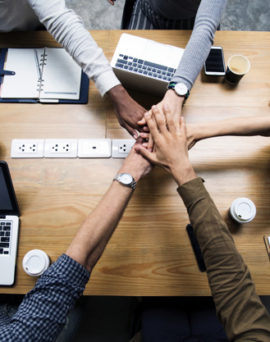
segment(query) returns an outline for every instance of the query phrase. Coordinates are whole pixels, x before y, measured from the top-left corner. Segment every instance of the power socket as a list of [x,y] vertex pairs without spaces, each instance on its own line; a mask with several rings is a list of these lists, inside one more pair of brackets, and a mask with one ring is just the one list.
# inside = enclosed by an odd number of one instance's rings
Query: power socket
[[111,139],[79,139],[78,144],[78,157],[81,158],[110,158],[111,156]]
[[44,156],[50,158],[76,158],[77,156],[77,152],[78,144],[77,139],[46,139],[45,142],[45,149]]
[[112,142],[112,157],[115,158],[126,158],[135,142],[135,140],[133,139],[114,139]]
[[12,140],[11,149],[11,157],[14,158],[42,158],[44,155],[44,139],[14,139]]

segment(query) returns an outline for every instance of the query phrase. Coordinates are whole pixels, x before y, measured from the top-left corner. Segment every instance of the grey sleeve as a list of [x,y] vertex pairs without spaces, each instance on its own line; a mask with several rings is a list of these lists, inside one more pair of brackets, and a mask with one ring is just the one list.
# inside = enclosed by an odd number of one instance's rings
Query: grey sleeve
[[201,0],[201,3],[198,9],[192,34],[190,38],[176,72],[171,80],[177,83],[182,82],[190,89],[191,89],[209,53],[211,47],[213,43],[214,35],[217,29],[221,19],[222,12],[226,4],[226,0]]

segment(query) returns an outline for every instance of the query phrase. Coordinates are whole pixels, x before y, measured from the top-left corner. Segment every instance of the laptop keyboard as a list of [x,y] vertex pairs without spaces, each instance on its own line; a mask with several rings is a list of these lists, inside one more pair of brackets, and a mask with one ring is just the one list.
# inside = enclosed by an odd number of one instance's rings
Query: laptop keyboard
[[10,238],[11,234],[12,222],[10,221],[4,221],[0,220],[0,255],[6,255],[10,254]]
[[165,81],[169,82],[173,76],[176,70],[163,65],[157,64],[147,61],[133,57],[121,54],[120,54],[118,60],[117,58],[116,66],[117,68],[134,72],[145,76],[159,79]]

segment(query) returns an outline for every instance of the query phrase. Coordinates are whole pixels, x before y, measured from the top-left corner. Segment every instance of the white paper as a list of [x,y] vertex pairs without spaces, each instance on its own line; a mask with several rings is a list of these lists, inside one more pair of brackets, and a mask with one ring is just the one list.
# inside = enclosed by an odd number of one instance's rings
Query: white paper
[[36,99],[40,98],[42,102],[55,102],[59,99],[79,100],[80,96],[81,74],[81,69],[67,52],[62,48],[17,49],[9,48],[7,54],[4,70],[14,71],[16,75],[6,75],[1,86],[0,98]]
[[80,96],[81,73],[81,69],[72,58],[64,49],[54,48],[45,48],[46,54],[46,61],[43,70],[43,81],[44,79],[43,89],[40,93],[40,98],[55,99],[65,99],[78,100]]
[[[37,86],[39,75],[35,49],[22,49],[10,48],[7,53],[6,61],[4,65],[4,70],[14,71],[16,75],[8,75],[4,76],[3,82],[1,86],[1,98],[38,98],[39,94],[37,90]],[[43,49],[36,49],[36,51],[40,54]]]

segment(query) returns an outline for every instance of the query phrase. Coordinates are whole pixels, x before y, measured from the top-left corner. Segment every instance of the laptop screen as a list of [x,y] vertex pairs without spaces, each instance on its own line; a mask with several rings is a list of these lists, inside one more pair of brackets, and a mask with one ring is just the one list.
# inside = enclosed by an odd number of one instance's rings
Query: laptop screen
[[12,183],[11,177],[9,171],[7,163],[3,161],[0,161],[0,215],[19,215],[19,210],[15,195],[14,189]]

